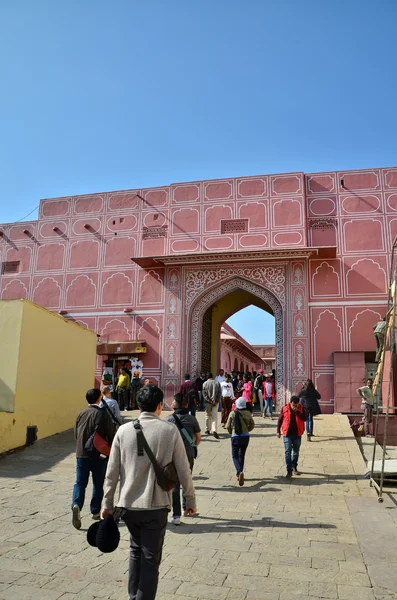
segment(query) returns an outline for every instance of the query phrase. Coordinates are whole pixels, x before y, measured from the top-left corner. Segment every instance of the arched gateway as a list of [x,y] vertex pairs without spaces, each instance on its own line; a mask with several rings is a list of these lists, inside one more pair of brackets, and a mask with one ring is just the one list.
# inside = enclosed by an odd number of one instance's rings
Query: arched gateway
[[203,321],[206,311],[217,301],[226,295],[240,290],[244,290],[249,292],[266,303],[272,310],[276,323],[276,345],[277,349],[276,364],[278,398],[281,399],[285,397],[284,388],[284,346],[283,323],[283,309],[278,299],[266,288],[243,277],[231,277],[222,283],[216,284],[210,287],[204,292],[199,297],[192,307],[188,314],[186,323],[189,354],[187,364],[187,370],[191,373],[197,373],[201,370],[203,345]]

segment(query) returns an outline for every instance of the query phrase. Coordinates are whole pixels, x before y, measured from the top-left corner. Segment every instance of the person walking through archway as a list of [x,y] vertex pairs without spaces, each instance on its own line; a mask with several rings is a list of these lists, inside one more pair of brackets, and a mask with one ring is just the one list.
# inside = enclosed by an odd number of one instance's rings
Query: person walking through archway
[[303,386],[302,390],[299,392],[298,396],[303,406],[307,413],[306,427],[307,439],[309,441],[311,441],[311,436],[313,436],[313,420],[314,416],[321,414],[321,409],[318,402],[321,398],[321,394],[317,391],[311,379],[307,379]]
[[221,421],[222,427],[225,427],[232,407],[233,401],[235,397],[232,384],[230,375],[226,373],[225,381],[221,383],[222,405]]
[[206,429],[205,433],[209,435],[212,433],[216,439],[220,439],[217,430],[218,407],[221,399],[221,388],[220,383],[213,378],[213,374],[209,372],[207,375],[207,379],[203,385],[203,396],[206,403]]
[[273,420],[273,403],[275,396],[274,388],[274,384],[271,380],[271,376],[267,375],[265,380],[263,383],[263,394],[265,398],[265,404],[264,408],[263,417],[265,418],[267,414],[267,411],[269,411],[269,417]]
[[236,476],[240,486],[244,486],[244,472],[245,456],[250,440],[249,432],[253,430],[255,425],[251,412],[246,409],[246,402],[244,398],[237,398],[235,408],[230,414],[226,426],[227,430],[231,434],[232,456],[236,471]]
[[264,416],[264,409],[263,392],[263,388],[264,376],[263,378],[264,370],[260,369],[254,381],[254,390],[256,394],[256,396],[259,402],[260,409],[260,413]]
[[252,404],[252,394],[253,386],[252,382],[248,373],[243,374],[243,387],[242,396],[246,401],[246,408],[252,413],[253,409]]

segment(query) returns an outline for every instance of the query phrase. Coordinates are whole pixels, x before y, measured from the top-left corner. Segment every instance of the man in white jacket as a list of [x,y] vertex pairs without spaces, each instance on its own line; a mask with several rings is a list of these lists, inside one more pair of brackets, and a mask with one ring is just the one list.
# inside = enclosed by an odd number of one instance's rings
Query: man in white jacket
[[[112,513],[115,506],[114,498],[118,481],[120,480],[119,498],[116,504],[118,508],[122,508],[121,518],[125,521],[130,533],[130,554],[128,592],[130,600],[154,600],[157,591],[159,571],[168,515],[171,508],[171,493],[163,490],[158,484],[152,464],[145,451],[142,456],[138,456],[137,432],[131,422],[120,427],[114,438],[108,464],[104,488],[104,501],[101,516]],[[173,462],[186,497],[186,514],[192,516],[196,513],[195,493],[188,460],[181,436],[175,424],[160,420],[163,404],[163,393],[157,386],[149,385],[142,388],[137,395],[138,405],[141,411],[139,421],[146,440],[161,468]]]

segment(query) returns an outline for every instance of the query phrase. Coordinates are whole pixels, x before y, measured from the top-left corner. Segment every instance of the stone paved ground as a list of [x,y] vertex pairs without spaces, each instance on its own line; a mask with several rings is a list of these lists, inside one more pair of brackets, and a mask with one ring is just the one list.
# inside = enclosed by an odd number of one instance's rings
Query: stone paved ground
[[[371,567],[365,561],[371,541],[367,535],[376,536],[378,520],[384,529],[382,515],[396,507],[378,504],[375,495],[361,475],[366,469],[345,417],[331,415],[317,418],[314,442],[302,444],[300,467],[304,475],[288,480],[284,479],[283,443],[275,438],[275,422],[258,418],[247,455],[246,484],[242,489],[235,484],[228,436],[223,435],[221,441],[204,437],[194,471],[200,516],[178,527],[169,526],[166,536],[158,596],[158,600],[192,600],[196,599],[237,600],[280,600],[325,598],[347,600],[354,599],[397,598],[397,583],[371,575]],[[72,528],[69,501],[74,478],[73,442],[71,432],[37,442],[32,448],[0,460],[0,600],[92,600],[96,598],[115,600],[127,599],[128,539],[126,528],[121,526],[122,538],[119,549],[113,554],[103,555],[86,543],[85,530],[77,531]],[[361,547],[356,533],[367,519],[368,511],[372,513],[371,525]],[[90,524],[88,510],[84,509],[83,528]],[[378,553],[376,573],[386,564]],[[389,538],[394,541],[397,537],[390,528]],[[389,533],[381,530],[385,540]]]

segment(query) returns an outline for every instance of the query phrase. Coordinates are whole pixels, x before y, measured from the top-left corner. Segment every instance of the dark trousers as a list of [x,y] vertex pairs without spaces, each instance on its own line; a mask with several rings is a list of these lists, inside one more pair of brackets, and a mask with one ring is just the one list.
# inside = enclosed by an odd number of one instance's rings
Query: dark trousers
[[197,409],[197,407],[194,403],[194,405],[189,405],[188,408],[188,412],[189,410],[190,415],[195,417]]
[[119,388],[117,389],[118,393],[118,402],[120,410],[128,409],[129,399],[129,390],[126,388]]
[[157,592],[159,573],[159,567],[162,556],[162,551],[167,522],[168,509],[158,509],[156,510],[127,510],[122,518],[128,527],[130,534],[130,552],[129,569],[128,592],[130,600],[154,600]]
[[[181,504],[180,493],[181,487],[179,482],[172,490],[172,499],[173,517],[180,517],[182,513],[181,508]],[[186,498],[184,493],[182,490],[182,507],[185,512],[186,509]],[[192,472],[194,464],[194,458],[188,458],[191,472]]]
[[301,436],[284,436],[285,458],[287,471],[291,471],[297,468],[299,458],[299,454],[301,443]]
[[221,424],[226,424],[232,407],[233,401],[230,397],[223,397],[222,400],[222,407]]
[[236,436],[231,438],[232,450],[232,456],[233,460],[236,470],[236,476],[237,476],[244,471],[245,454],[250,440],[250,436]]
[[85,491],[88,484],[90,471],[92,474],[93,486],[92,497],[90,505],[90,510],[92,514],[98,514],[101,509],[101,505],[104,493],[103,488],[107,464],[107,459],[76,458],[76,482],[73,489],[72,500],[72,507],[77,504],[81,510],[82,509],[85,501]]

